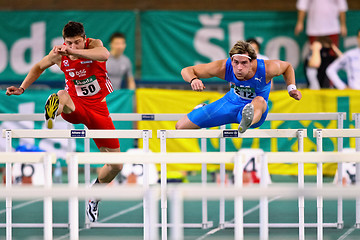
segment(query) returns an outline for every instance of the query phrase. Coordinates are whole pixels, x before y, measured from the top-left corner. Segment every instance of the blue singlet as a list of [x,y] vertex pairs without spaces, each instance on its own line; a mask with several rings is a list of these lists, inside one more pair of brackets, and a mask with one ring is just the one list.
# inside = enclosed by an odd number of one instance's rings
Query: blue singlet
[[[264,60],[260,59],[257,59],[257,69],[255,75],[250,79],[245,81],[241,81],[236,78],[234,74],[231,62],[231,58],[228,58],[226,62],[226,69],[225,80],[231,83],[231,89],[225,96],[214,102],[194,110],[187,115],[190,120],[201,128],[207,128],[232,123],[240,123],[242,116],[242,111],[244,106],[249,103],[257,96],[262,96],[267,103],[268,101],[271,85],[271,83],[266,83],[266,76]],[[251,126],[251,128],[256,128],[262,125],[266,118],[268,112],[268,108],[263,114],[259,122]]]

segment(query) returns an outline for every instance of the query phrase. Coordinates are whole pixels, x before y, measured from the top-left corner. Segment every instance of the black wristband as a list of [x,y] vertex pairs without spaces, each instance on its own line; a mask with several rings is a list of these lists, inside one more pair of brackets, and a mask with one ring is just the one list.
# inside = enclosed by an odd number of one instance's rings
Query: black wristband
[[22,87],[20,87],[18,88],[23,90],[22,94],[23,93],[25,92],[25,89]]
[[191,84],[192,82],[193,81],[199,78],[195,77],[191,79],[189,83]]

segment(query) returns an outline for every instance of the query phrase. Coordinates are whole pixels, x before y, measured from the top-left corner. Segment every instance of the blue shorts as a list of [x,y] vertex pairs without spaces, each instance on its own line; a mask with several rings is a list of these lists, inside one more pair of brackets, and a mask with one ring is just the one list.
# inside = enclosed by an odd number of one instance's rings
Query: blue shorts
[[[245,105],[251,102],[250,100],[237,99],[235,102],[228,93],[217,101],[194,110],[187,115],[189,120],[201,128],[206,128],[218,126],[231,123],[240,123],[242,118],[242,111]],[[267,116],[268,112],[268,107],[263,114],[259,122],[249,127],[252,128],[256,128],[261,126],[264,122]]]

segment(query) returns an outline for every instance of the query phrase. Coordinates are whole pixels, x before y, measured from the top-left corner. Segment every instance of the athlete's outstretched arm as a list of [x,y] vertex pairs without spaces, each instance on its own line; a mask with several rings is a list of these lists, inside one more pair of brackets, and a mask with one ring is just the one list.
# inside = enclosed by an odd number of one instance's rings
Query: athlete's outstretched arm
[[104,47],[102,41],[98,39],[90,39],[89,45],[88,49],[73,49],[65,45],[57,46],[56,47],[56,52],[62,55],[66,55],[66,56],[70,55],[74,56],[78,58],[84,58],[96,61],[107,61],[110,55],[109,51]]
[[20,95],[34,82],[38,79],[43,72],[45,70],[55,64],[60,64],[61,59],[61,55],[55,53],[53,48],[53,50],[39,62],[34,65],[31,69],[22,83],[19,88],[12,86],[7,88],[6,95]]
[[191,82],[191,86],[194,91],[201,91],[206,88],[205,87],[203,83],[200,79],[201,78],[206,78],[217,77],[223,79],[225,78],[226,63],[226,59],[224,60],[220,60],[216,61],[206,64],[199,64],[194,66],[190,66],[182,69],[181,74],[183,78],[186,82]]
[[293,68],[291,64],[288,62],[277,60],[265,60],[266,78],[268,82],[269,79],[269,81],[274,77],[278,76],[283,75],[287,86],[292,86],[296,89],[290,90],[288,88],[289,94],[293,99],[300,100],[302,96],[300,91],[297,90],[295,86],[295,73]]

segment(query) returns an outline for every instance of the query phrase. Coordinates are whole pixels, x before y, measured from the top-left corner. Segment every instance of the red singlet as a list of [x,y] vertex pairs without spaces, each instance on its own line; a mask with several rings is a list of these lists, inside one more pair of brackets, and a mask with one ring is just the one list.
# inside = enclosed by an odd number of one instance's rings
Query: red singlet
[[[67,121],[74,124],[84,123],[89,129],[109,129],[114,130],[115,128],[109,114],[106,102],[101,102],[109,93],[113,92],[112,84],[107,74],[106,65],[106,61],[102,62],[81,58],[72,61],[68,56],[63,56],[61,60],[61,70],[64,72],[66,80],[66,85],[65,89],[69,94],[75,105],[75,111],[69,114],[61,113],[62,117]],[[95,142],[98,148],[102,147],[106,147],[115,149],[120,147],[118,139],[94,139]],[[89,44],[89,39],[86,39],[85,49],[87,49]]]

